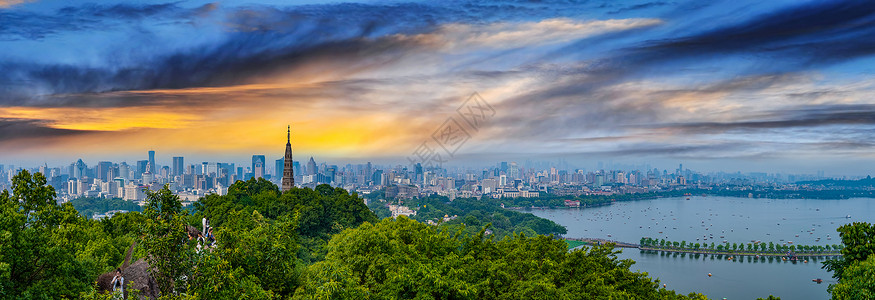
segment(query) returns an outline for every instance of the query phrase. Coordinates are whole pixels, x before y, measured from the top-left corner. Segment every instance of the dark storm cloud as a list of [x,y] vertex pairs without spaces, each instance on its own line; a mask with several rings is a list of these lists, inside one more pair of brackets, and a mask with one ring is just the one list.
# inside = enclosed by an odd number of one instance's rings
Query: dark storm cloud
[[54,138],[79,134],[88,133],[92,131],[71,130],[52,128],[46,125],[46,121],[36,120],[30,120],[12,119],[0,118],[0,143],[3,143],[17,140],[28,139]]
[[678,130],[688,133],[710,133],[758,131],[768,129],[779,129],[803,127],[815,127],[837,125],[875,125],[875,105],[869,104],[861,105],[814,105],[769,112],[758,117],[754,120],[750,120],[731,122],[694,122],[656,125],[655,128]]
[[619,8],[615,10],[607,12],[609,14],[618,14],[636,10],[640,10],[645,9],[656,7],[669,5],[669,2],[657,1],[649,2],[631,5]]
[[176,3],[152,4],[127,4],[101,5],[89,3],[78,6],[70,6],[59,9],[54,14],[49,14],[20,10],[0,10],[0,40],[40,40],[59,33],[75,31],[100,31],[109,30],[121,23],[142,20],[146,18],[156,19],[175,18],[189,18],[205,11],[210,5],[190,10],[179,7]]
[[[501,19],[514,14],[547,17],[563,16],[572,12],[552,5],[510,1],[486,1],[444,6],[413,3],[382,5],[348,3],[325,5],[310,5],[285,8],[258,6],[229,8],[224,11],[222,25],[231,30],[222,41],[166,53],[157,53],[152,57],[108,67],[91,67],[67,64],[46,64],[10,61],[0,63],[5,71],[0,76],[0,87],[8,93],[0,99],[0,105],[51,106],[99,106],[101,102],[109,106],[126,106],[115,98],[100,98],[80,104],[69,102],[77,97],[52,97],[56,94],[83,94],[130,90],[173,89],[244,84],[320,60],[335,64],[336,69],[353,66],[382,65],[404,56],[405,52],[420,46],[414,41],[401,41],[392,36],[398,33],[413,34],[433,31],[439,25],[449,22],[484,22]],[[194,18],[206,12],[218,13],[216,5],[210,4],[194,9],[181,8],[177,2],[153,5],[119,5],[107,6],[88,4],[60,9],[55,16],[19,14],[18,21],[4,23],[5,29],[0,28],[0,36],[21,36],[31,39],[39,39],[60,30],[97,30],[107,22],[122,20],[145,20],[160,16],[175,19]],[[26,32],[30,28],[45,28],[36,32]],[[137,30],[149,30],[148,26],[138,26]]]
[[786,63],[795,63],[794,67],[798,68],[811,64],[834,62],[871,54],[875,48],[875,3],[868,1],[813,1],[755,16],[746,20],[684,37],[653,40],[641,48],[634,49],[629,57],[632,63],[669,61],[680,59],[701,58],[717,54],[746,53],[762,56],[767,59],[779,59],[786,67]]

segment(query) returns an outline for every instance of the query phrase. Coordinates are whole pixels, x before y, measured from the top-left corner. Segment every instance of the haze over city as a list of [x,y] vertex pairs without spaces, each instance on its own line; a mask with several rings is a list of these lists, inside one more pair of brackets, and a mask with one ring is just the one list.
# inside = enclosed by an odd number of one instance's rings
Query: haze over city
[[598,161],[671,167],[681,163],[702,171],[750,171],[865,176],[872,165],[875,106],[872,97],[873,7],[866,1],[715,1],[701,2],[605,1],[561,2],[471,1],[330,3],[323,1],[253,1],[242,3],[139,1],[103,1],[83,2],[2,0],[0,6],[0,161],[21,166],[67,165],[76,160],[136,161],[150,148],[164,154],[158,161],[168,165],[170,156],[186,156],[201,161],[246,162],[254,153],[281,158],[288,123],[297,160],[312,156],[337,163],[402,163],[475,92],[494,108],[494,116],[482,123],[448,163],[463,165],[493,165],[498,161],[564,160],[577,167],[593,169]]

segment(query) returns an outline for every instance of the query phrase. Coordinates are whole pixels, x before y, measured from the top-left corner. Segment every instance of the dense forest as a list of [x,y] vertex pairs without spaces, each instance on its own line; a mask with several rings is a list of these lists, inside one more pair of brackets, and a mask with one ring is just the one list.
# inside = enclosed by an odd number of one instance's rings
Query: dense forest
[[[478,208],[482,219],[463,217],[460,223],[430,225],[404,217],[379,219],[356,194],[326,185],[283,192],[266,180],[237,181],[224,196],[212,195],[201,199],[192,210],[183,209],[180,200],[167,189],[148,193],[148,203],[142,212],[123,213],[100,221],[86,219],[69,203],[55,204],[55,193],[42,174],[23,171],[13,178],[13,190],[0,192],[0,299],[111,299],[97,278],[113,278],[111,271],[124,268],[122,274],[143,264],[150,285],[133,278],[126,280],[124,294],[131,298],[150,296],[165,299],[610,299],[706,299],[700,294],[681,295],[666,289],[645,274],[629,270],[634,261],[618,259],[611,245],[584,247],[569,251],[565,242],[548,235],[519,232],[513,227],[488,223],[501,219],[529,221],[513,212],[503,212],[463,201],[453,205],[436,196],[422,200],[423,218],[460,209]],[[837,299],[853,299],[861,293],[873,293],[871,276],[875,258],[869,259],[875,230],[867,224],[843,227],[844,258],[829,265],[841,280],[831,290]],[[204,217],[214,226],[215,244],[202,244],[194,236]],[[536,232],[562,232],[548,223],[525,226]],[[130,251],[132,264],[124,259]],[[492,227],[496,234],[485,234]]]
[[74,208],[87,218],[91,218],[95,214],[100,214],[115,210],[138,211],[142,211],[142,207],[132,201],[127,201],[117,198],[102,198],[80,197],[82,198],[77,198],[70,201]]
[[559,235],[567,233],[566,228],[552,221],[526,213],[502,209],[498,201],[490,198],[458,198],[453,201],[443,196],[433,195],[423,198],[406,200],[403,204],[415,209],[417,213],[412,219],[422,222],[432,221],[457,230],[463,230],[469,234],[477,233],[481,227],[489,225],[488,231],[500,237],[517,233],[524,233],[528,236],[541,235]]

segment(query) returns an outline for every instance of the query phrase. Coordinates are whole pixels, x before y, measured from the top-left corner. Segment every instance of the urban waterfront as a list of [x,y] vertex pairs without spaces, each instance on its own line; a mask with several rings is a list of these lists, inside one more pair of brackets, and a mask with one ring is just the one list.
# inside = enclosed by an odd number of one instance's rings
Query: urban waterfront
[[[748,243],[752,241],[772,242],[779,244],[791,242],[796,245],[829,245],[841,243],[835,228],[850,222],[873,222],[871,198],[857,198],[841,200],[788,199],[766,199],[692,196],[689,201],[684,197],[622,202],[616,202],[612,205],[578,209],[531,210],[537,216],[547,218],[567,227],[566,237],[579,238],[599,238],[636,243],[643,237],[698,243]],[[827,284],[835,282],[830,273],[821,269],[823,258],[794,263],[774,259],[743,257],[730,261],[726,256],[675,254],[624,249],[619,257],[637,261],[630,269],[647,272],[667,287],[682,293],[699,292],[716,299],[753,299],[771,294],[786,299],[828,299]],[[811,281],[816,278],[825,279],[821,285]]]

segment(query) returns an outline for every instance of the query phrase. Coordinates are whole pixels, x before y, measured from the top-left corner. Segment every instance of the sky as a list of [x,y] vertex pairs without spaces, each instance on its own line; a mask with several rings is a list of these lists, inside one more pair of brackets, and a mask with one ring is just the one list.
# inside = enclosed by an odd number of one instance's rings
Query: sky
[[[314,156],[339,163],[365,161],[402,163],[422,159],[424,153],[438,153],[446,163],[491,164],[498,161],[561,160],[590,169],[598,161],[676,165],[702,170],[786,172],[866,175],[875,167],[875,99],[875,3],[868,1],[558,1],[463,0],[398,2],[270,1],[72,1],[0,0],[0,163],[64,165],[76,160],[141,161],[149,148],[158,152],[159,163],[169,164],[171,155],[195,159],[246,162],[253,153],[277,159],[283,155],[288,125],[296,160]],[[479,120],[468,124],[472,103],[478,104]]]

